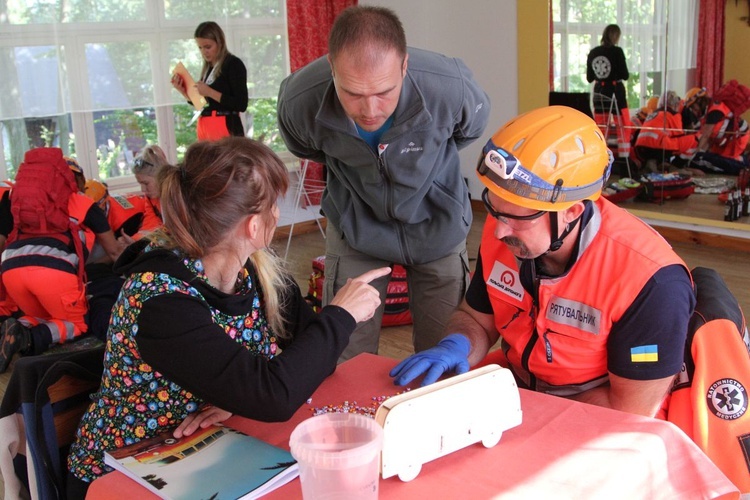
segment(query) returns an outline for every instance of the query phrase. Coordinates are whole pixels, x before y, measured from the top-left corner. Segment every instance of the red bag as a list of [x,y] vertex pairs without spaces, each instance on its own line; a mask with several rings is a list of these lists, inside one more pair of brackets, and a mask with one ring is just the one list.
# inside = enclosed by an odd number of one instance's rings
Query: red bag
[[[391,277],[387,290],[385,309],[382,321],[382,327],[407,325],[413,322],[409,308],[408,289],[406,278],[406,271],[401,265],[393,265]],[[310,275],[308,281],[308,293],[304,298],[312,307],[315,312],[319,312],[322,305],[322,301],[325,266],[325,256],[320,256],[313,259],[312,264],[313,271]]]
[[13,234],[20,238],[35,236],[48,236],[61,237],[69,231],[71,224],[68,208],[70,196],[78,190],[74,175],[64,158],[59,148],[36,148],[25,153],[24,162],[20,165],[11,194],[11,210],[14,222]]
[[68,245],[72,244],[78,259],[78,275],[80,280],[84,282],[84,253],[78,224],[70,218],[68,207],[70,197],[79,190],[73,173],[59,148],[37,148],[25,152],[24,161],[19,167],[11,193],[11,212],[13,216],[14,227],[7,241],[43,236],[55,238]]
[[691,195],[695,190],[695,186],[690,176],[684,174],[672,173],[650,173],[642,176],[640,180],[641,188],[638,194],[638,199],[660,203],[665,200],[674,199],[684,199]]
[[713,95],[714,100],[724,103],[733,113],[735,122],[739,120],[742,114],[746,112],[750,107],[750,88],[737,82],[737,80],[731,80],[719,88]]

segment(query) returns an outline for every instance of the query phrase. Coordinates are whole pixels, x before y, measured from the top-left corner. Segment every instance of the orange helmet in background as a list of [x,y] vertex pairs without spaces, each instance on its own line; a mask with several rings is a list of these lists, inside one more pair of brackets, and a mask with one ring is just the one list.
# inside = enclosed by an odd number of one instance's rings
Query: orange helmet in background
[[92,179],[85,182],[84,194],[95,202],[101,206],[105,203],[107,198],[109,194],[107,185],[98,180]]
[[597,200],[609,176],[613,157],[596,122],[586,115],[570,107],[562,106],[551,106],[534,110],[516,117],[500,128],[484,146],[477,168],[477,174],[481,182],[496,195],[513,204],[534,210],[561,211],[584,199]]
[[690,106],[694,103],[701,97],[708,96],[707,91],[705,87],[696,87],[689,89],[686,93],[684,98],[685,106]]
[[648,99],[646,104],[646,108],[650,110],[649,114],[657,109],[658,105],[659,97],[657,96],[653,96]]

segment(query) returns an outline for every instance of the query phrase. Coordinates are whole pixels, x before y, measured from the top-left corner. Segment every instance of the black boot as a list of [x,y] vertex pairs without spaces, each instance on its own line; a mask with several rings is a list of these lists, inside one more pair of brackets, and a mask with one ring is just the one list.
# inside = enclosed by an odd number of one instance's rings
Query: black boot
[[31,346],[31,336],[30,329],[14,318],[9,318],[4,321],[0,327],[0,373],[4,373],[7,369],[14,355],[18,352],[28,351]]

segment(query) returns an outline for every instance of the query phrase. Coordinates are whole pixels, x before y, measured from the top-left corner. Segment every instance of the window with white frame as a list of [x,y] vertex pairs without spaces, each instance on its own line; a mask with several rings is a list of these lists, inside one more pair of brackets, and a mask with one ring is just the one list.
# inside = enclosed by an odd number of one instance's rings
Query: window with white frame
[[618,24],[623,34],[619,44],[625,53],[630,76],[625,83],[630,109],[639,109],[649,97],[660,94],[666,90],[675,90],[681,95],[693,85],[696,56],[698,0],[552,0],[553,34],[551,42],[553,51],[553,86],[555,91],[568,92],[590,92],[592,85],[586,81],[586,62],[589,51],[600,43],[602,32],[608,24]]
[[180,158],[188,145],[195,141],[194,110],[170,84],[170,71],[181,60],[195,77],[199,74],[202,60],[193,38],[195,27],[203,21],[214,20],[224,29],[229,51],[242,59],[247,68],[250,101],[246,115],[247,135],[264,142],[277,151],[285,150],[276,126],[276,101],[279,85],[289,68],[284,0],[225,0],[219,3],[197,0],[0,0],[0,110],[0,178],[13,178],[26,150],[34,147],[55,146],[77,157],[89,177],[108,181],[112,187],[132,183],[132,160],[146,144],[160,144],[174,162]]

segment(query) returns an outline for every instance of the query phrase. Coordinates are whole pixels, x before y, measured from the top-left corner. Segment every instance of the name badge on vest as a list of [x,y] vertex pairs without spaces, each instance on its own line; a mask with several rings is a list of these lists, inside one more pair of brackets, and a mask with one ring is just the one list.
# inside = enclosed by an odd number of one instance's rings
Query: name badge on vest
[[552,297],[548,305],[546,313],[546,318],[551,321],[573,327],[597,335],[600,333],[601,311],[591,306],[575,301],[558,297]]
[[510,268],[500,262],[496,261],[486,282],[487,285],[518,301],[522,301],[525,295],[525,291],[521,283],[518,271]]

